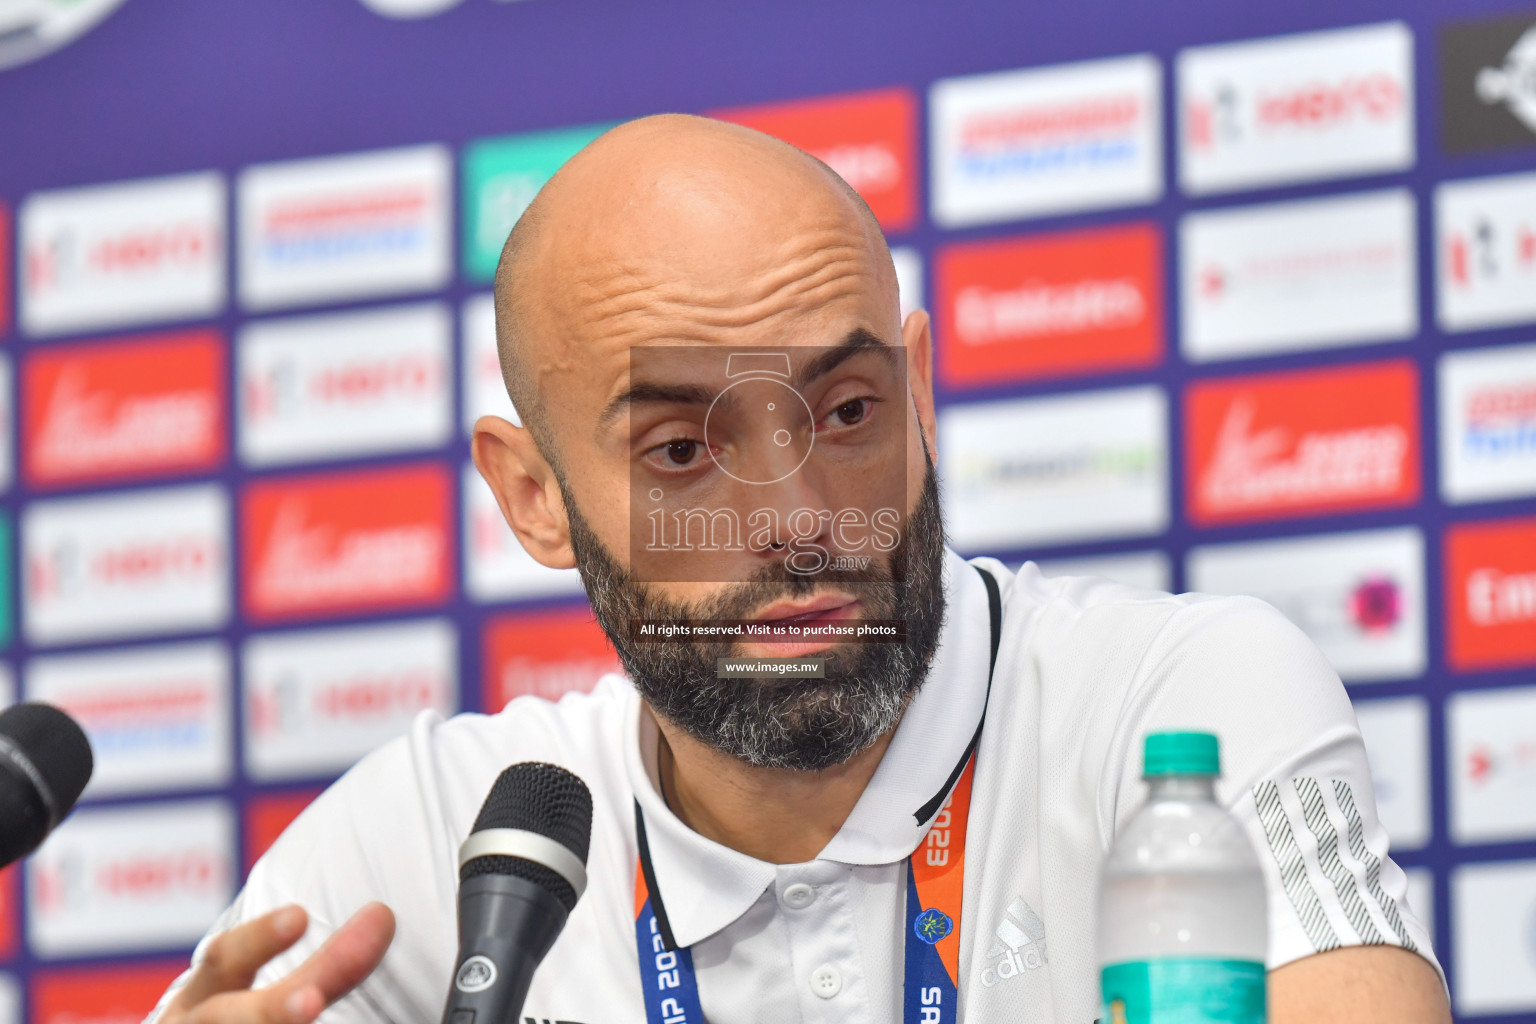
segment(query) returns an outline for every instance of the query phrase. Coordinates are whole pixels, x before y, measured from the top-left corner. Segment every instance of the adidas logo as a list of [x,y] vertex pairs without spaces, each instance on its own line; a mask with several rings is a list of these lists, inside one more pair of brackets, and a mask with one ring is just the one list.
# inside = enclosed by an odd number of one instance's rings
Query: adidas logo
[[1020,895],[1014,898],[996,930],[996,940],[987,953],[987,959],[998,961],[982,970],[980,978],[982,985],[989,988],[1000,982],[1045,965],[1047,961],[1044,923]]

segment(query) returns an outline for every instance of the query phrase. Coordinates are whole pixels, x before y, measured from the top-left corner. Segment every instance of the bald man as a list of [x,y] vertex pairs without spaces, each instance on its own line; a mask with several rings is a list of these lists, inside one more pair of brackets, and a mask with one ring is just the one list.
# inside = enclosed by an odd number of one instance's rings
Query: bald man
[[[455,966],[456,854],[493,779],[510,762],[562,763],[587,781],[595,801],[588,888],[533,981],[526,1020],[613,1024],[752,1021],[1091,1022],[1101,1013],[1093,917],[1102,855],[1144,798],[1139,743],[1151,731],[1197,728],[1220,736],[1224,765],[1216,795],[1248,832],[1268,887],[1268,1004],[1274,1022],[1445,1022],[1448,1006],[1427,933],[1405,901],[1406,878],[1387,855],[1358,728],[1340,683],[1312,644],[1259,601],[1145,592],[1094,579],[1045,580],[1031,564],[1015,574],[993,559],[963,560],[945,548],[932,459],[937,447],[928,316],[901,317],[890,254],[869,209],[824,165],[770,137],[704,119],[667,115],[627,123],[590,144],[550,181],[510,235],[496,278],[497,329],[503,367],[521,426],[490,416],[475,424],[473,458],[523,547],[544,566],[580,569],[593,608],[627,670],[556,704],[523,697],[495,716],[419,717],[409,735],[372,754],[317,800],[273,846],[156,1012],[164,1024],[292,1024],[438,1020]],[[646,627],[724,622],[768,630],[659,643]],[[727,657],[753,658],[765,676],[732,674]],[[878,642],[851,642],[861,624]]]

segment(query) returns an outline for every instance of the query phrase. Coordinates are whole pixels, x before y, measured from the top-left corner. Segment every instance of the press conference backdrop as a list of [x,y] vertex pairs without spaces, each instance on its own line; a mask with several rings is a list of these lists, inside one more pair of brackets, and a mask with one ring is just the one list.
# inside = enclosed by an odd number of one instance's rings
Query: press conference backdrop
[[824,158],[864,195],[894,244],[904,305],[933,311],[945,504],[956,547],[1155,587],[1256,594],[1291,616],[1333,660],[1357,706],[1393,847],[1450,975],[1459,1017],[1536,1020],[1536,6],[1491,0],[912,3],[505,0],[7,0],[0,11],[0,354],[4,695],[54,701],[80,717],[99,754],[85,805],[0,892],[0,1022],[118,1024],[145,1011],[268,843],[322,786],[425,709],[494,711],[515,695],[583,688],[614,663],[571,574],[540,569],[520,551],[467,458],[473,419],[511,411],[498,375],[489,291],[498,249],[520,210],[559,164],[611,123],[664,109],[709,113],[775,134]]

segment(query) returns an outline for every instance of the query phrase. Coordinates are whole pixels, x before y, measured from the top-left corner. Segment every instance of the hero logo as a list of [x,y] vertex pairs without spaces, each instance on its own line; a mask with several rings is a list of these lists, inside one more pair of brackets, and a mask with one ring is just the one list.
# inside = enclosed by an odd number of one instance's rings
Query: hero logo
[[50,334],[90,327],[215,314],[224,303],[224,186],[221,177],[211,173],[35,194],[21,208],[21,307],[23,324],[32,334]]
[[25,364],[26,438],[24,469],[33,485],[46,485],[211,467],[222,461],[224,450],[223,410],[220,400],[223,384],[223,347],[215,333],[194,333],[42,352]]
[[934,217],[942,226],[953,227],[1008,218],[1151,201],[1161,194],[1160,106],[1161,72],[1156,58],[1140,56],[940,81],[933,88],[930,104],[934,145]]
[[241,419],[240,449],[244,462],[259,465],[440,445],[451,431],[451,398],[448,385],[450,317],[446,308],[436,304],[261,323],[247,328],[240,337]]
[[1411,363],[1401,361],[1336,370],[1310,371],[1228,381],[1206,381],[1192,387],[1187,396],[1189,480],[1190,516],[1203,523],[1314,513],[1352,507],[1389,507],[1413,503],[1419,492],[1418,459],[1417,372]]
[[1187,191],[1198,193],[1401,169],[1413,163],[1412,34],[1405,25],[1395,23],[1193,49],[1181,52],[1178,62],[1182,124],[1181,180]]
[[177,948],[198,939],[226,905],[233,890],[233,815],[222,801],[202,800],[183,803],[81,811],[63,824],[30,863],[28,928],[31,945],[41,955],[52,956],[161,947]]
[[446,280],[450,267],[448,209],[450,158],[442,146],[421,147],[263,166],[247,169],[240,181],[240,294],[246,305],[259,308],[438,287]]
[[861,195],[886,231],[901,231],[913,225],[916,213],[916,98],[903,87],[856,94],[714,112],[712,116],[776,136],[822,160]]
[[1152,225],[1132,226],[1025,239],[954,246],[939,253],[940,332],[947,343],[939,347],[940,372],[946,381],[959,386],[1153,364],[1162,356],[1160,237]]
[[1446,536],[1448,602],[1450,609],[1448,656],[1452,666],[1462,670],[1536,663],[1536,520],[1512,520],[1459,524],[1451,527]]
[[245,745],[248,771],[263,779],[335,774],[345,769],[370,750],[405,732],[417,714],[429,708],[447,716],[455,711],[457,633],[441,619],[279,634],[251,639],[244,652],[246,692]]
[[433,602],[446,597],[450,583],[447,537],[448,486],[445,474],[436,466],[419,466],[336,477],[257,483],[245,496],[246,527],[250,532],[246,549],[245,604],[251,615],[265,619],[335,610],[398,606]]
[[220,487],[202,486],[115,496],[32,503],[23,514],[24,612],[27,635],[35,644],[221,626],[228,614],[226,587],[228,569],[225,497]]

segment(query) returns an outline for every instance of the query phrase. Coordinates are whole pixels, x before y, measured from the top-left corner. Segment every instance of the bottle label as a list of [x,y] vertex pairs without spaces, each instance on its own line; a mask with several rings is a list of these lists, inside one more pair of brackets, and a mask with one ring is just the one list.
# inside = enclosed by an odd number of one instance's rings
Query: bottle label
[[1100,972],[1104,1005],[1103,1024],[1264,1024],[1266,1017],[1265,965],[1259,962],[1205,958],[1167,958],[1148,961],[1133,961],[1107,966]]

